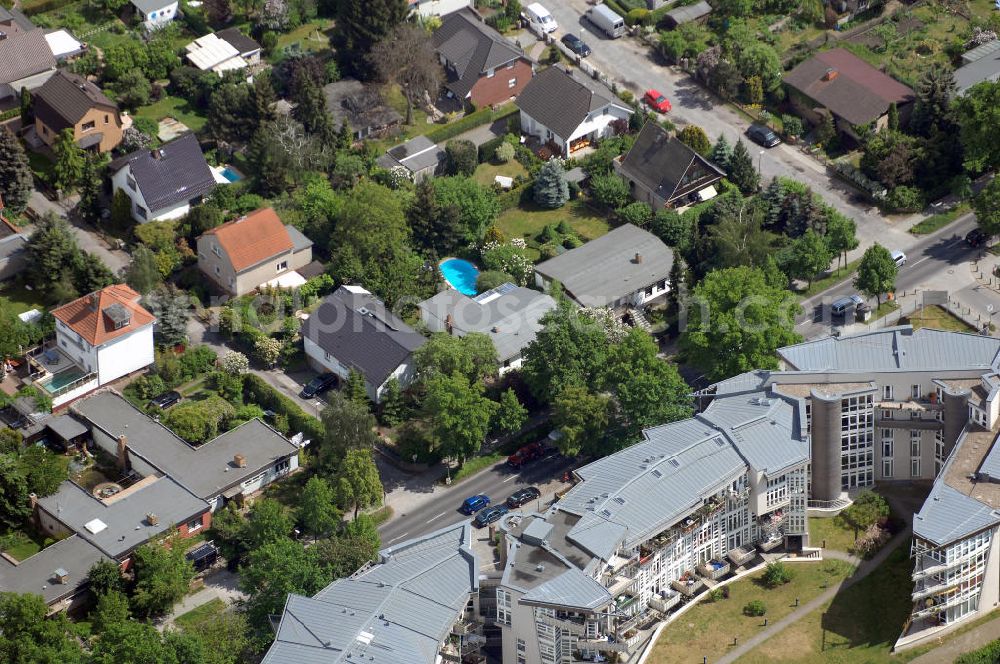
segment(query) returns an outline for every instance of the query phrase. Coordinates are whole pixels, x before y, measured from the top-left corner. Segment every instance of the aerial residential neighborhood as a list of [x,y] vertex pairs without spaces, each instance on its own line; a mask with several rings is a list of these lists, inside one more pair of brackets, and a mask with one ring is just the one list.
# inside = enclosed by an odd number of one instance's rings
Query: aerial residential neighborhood
[[0,657],[1,664],[759,664],[987,664],[1000,652],[1000,210],[1000,5],[989,1],[744,0],[266,0],[16,0],[0,5]]

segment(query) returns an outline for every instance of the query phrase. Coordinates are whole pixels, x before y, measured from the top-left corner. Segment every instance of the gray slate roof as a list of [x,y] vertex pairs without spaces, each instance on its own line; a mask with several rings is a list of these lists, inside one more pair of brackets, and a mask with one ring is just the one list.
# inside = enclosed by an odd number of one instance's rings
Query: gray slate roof
[[[87,573],[96,562],[107,558],[97,547],[78,535],[73,535],[48,546],[15,566],[0,558],[0,592],[32,593],[42,596],[49,605],[77,593],[82,585],[87,584]],[[68,583],[63,584],[58,582],[54,573],[58,569],[62,569],[69,573]]]
[[[631,224],[626,224],[596,239],[535,266],[535,271],[547,279],[560,281],[566,292],[582,305],[597,307],[606,305],[668,277],[673,261],[672,251],[656,236]],[[641,262],[635,262],[636,253],[641,255]]]
[[654,122],[646,121],[633,146],[622,160],[621,171],[631,179],[640,182],[668,203],[717,182],[725,176],[724,171],[706,159]]
[[75,126],[91,109],[98,108],[105,109],[110,113],[117,114],[119,108],[101,90],[97,85],[78,75],[63,70],[59,70],[40,87],[33,92],[32,96],[35,106],[35,115],[54,131],[58,132]]
[[225,41],[235,48],[243,56],[249,55],[256,51],[261,50],[261,45],[235,27],[231,27],[216,32],[215,35],[219,38]]
[[[107,504],[99,500],[72,482],[64,481],[56,493],[38,500],[40,506],[80,536],[98,548],[109,557],[119,558],[150,539],[168,531],[171,527],[182,524],[207,511],[210,506],[169,477],[151,477],[153,481],[129,493],[120,495],[119,499]],[[93,534],[84,526],[97,518],[107,527]],[[160,518],[155,526],[149,524],[146,517],[150,512]]]
[[[297,453],[298,448],[281,435],[258,419],[251,420],[195,448],[137,409],[121,396],[113,392],[101,392],[73,404],[71,410],[115,439],[126,430],[129,449],[178,482],[200,498],[208,499],[276,464],[280,460]],[[242,454],[246,460],[246,467],[240,468],[234,464],[235,454]]]
[[460,336],[475,332],[488,335],[497,350],[498,359],[502,363],[520,355],[523,348],[532,341],[541,328],[540,319],[549,311],[556,307],[556,301],[550,296],[531,289],[516,286],[509,283],[471,298],[453,289],[447,289],[420,303],[421,318],[432,332],[446,332],[450,315],[454,333]]
[[290,224],[286,224],[285,228],[293,245],[293,252],[298,252],[313,246],[314,243],[308,238],[298,229]]
[[153,151],[146,149],[139,150],[111,162],[110,169],[113,174],[127,165],[131,166],[131,171],[151,213],[209,193],[217,184],[199,145],[197,138],[193,133],[188,133],[158,148],[159,157],[153,157]]
[[627,112],[632,112],[608,87],[578,71],[573,71],[557,65],[548,68],[536,74],[518,96],[516,103],[520,110],[565,140],[574,132],[590,113],[612,105],[620,107]]
[[795,369],[802,371],[880,372],[979,369],[988,370],[995,364],[1000,346],[1000,339],[980,335],[923,328],[914,331],[910,326],[899,326],[876,331],[839,337],[828,337],[778,349],[778,355]]
[[0,7],[0,23],[7,23],[15,25],[22,30],[26,32],[34,29],[35,25],[19,9],[8,9],[4,7]]
[[674,24],[678,25],[693,21],[708,15],[712,12],[712,6],[705,0],[701,0],[694,4],[674,9],[667,12],[666,16],[670,18]]
[[481,76],[489,70],[505,65],[524,56],[523,51],[487,25],[470,10],[464,9],[445,16],[440,26],[433,34],[433,43],[436,50],[448,63],[446,70],[448,77],[446,85],[459,99],[464,99]]
[[400,165],[411,173],[416,173],[428,168],[436,168],[443,160],[445,156],[445,150],[434,143],[424,135],[420,135],[402,144],[397,145],[389,149],[386,154],[378,158],[377,163],[384,168],[391,169]]
[[554,578],[531,589],[521,597],[520,602],[527,605],[536,605],[550,607],[554,606],[583,611],[594,611],[610,604],[614,600],[608,590],[597,581],[578,569],[571,567]]
[[715,399],[698,418],[719,428],[731,442],[750,467],[771,477],[781,475],[782,471],[809,458],[809,444],[800,438],[796,407],[779,397],[771,396],[763,392]]
[[426,338],[419,334],[390,312],[382,301],[360,288],[343,286],[328,296],[303,324],[301,333],[346,366],[360,371],[371,385],[379,386],[418,348],[426,342]]
[[56,66],[56,61],[41,29],[33,29],[26,31],[16,31],[5,39],[0,41],[0,84],[8,84],[48,70],[53,70]]
[[955,94],[959,96],[963,95],[972,87],[981,82],[987,81],[996,82],[1000,76],[1000,50],[994,50],[955,70],[954,75],[955,87]]
[[13,234],[8,236],[0,238],[0,261],[5,261],[20,254],[23,254],[27,249],[28,238],[22,234]]
[[144,14],[146,14],[163,9],[172,4],[174,0],[131,0],[131,3]]
[[70,441],[77,437],[89,433],[89,429],[78,420],[72,416],[63,414],[53,417],[46,421],[46,426],[61,438],[66,441]]
[[472,535],[470,522],[463,522],[383,550],[377,564],[348,578],[335,581],[311,598],[290,594],[274,641],[262,664],[338,664],[363,661],[369,664],[429,664],[435,661],[440,645],[462,613],[471,593],[478,590],[478,561],[471,547]]

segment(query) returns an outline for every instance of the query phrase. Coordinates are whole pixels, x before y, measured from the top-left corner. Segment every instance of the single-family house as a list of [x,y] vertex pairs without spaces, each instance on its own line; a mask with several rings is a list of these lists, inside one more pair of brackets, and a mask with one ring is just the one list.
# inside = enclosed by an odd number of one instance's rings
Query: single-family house
[[46,547],[16,564],[0,556],[0,592],[27,593],[40,595],[53,613],[83,606],[87,596],[88,580],[87,575],[91,567],[98,562],[110,559],[99,548],[86,539],[75,533]]
[[536,75],[521,93],[516,102],[520,111],[521,129],[523,133],[535,137],[541,144],[553,144],[560,155],[566,157],[602,138],[613,135],[615,121],[627,121],[633,110],[618,98],[609,88],[578,70],[572,70],[559,66],[552,66]]
[[155,30],[163,27],[175,18],[178,12],[178,4],[177,0],[131,0],[131,3],[135,9],[138,16],[147,31]]
[[801,63],[784,76],[784,83],[789,93],[788,99],[799,114],[812,124],[818,124],[827,113],[831,115],[839,132],[857,140],[856,127],[869,125],[877,132],[887,126],[889,107],[895,103],[902,123],[908,119],[915,98],[914,91],[843,48],[837,48],[821,52]]
[[27,266],[27,246],[28,238],[12,223],[5,217],[2,198],[0,198],[0,282],[9,279],[20,273]]
[[221,77],[225,72],[245,69],[259,64],[262,47],[254,40],[240,32],[238,28],[228,28],[223,30],[200,37],[186,46],[186,57],[194,66],[203,71],[214,71]]
[[175,219],[183,216],[215,188],[217,182],[203,154],[197,139],[193,133],[188,133],[157,148],[139,150],[112,161],[109,166],[114,192],[123,191],[132,200],[132,218],[140,223]]
[[376,86],[365,84],[353,78],[347,78],[324,85],[323,90],[326,106],[338,131],[346,121],[354,137],[359,140],[374,135],[380,134],[402,122],[403,116],[385,102],[381,92]]
[[963,65],[954,71],[955,91],[955,96],[962,96],[972,87],[979,83],[987,81],[996,82],[1000,77],[1000,40],[995,39],[966,52],[962,56]]
[[467,101],[477,108],[497,105],[519,96],[533,76],[533,63],[520,48],[486,25],[478,14],[468,9],[449,14],[443,18],[441,26],[433,33],[433,44],[446,73],[445,88],[459,100]]
[[3,36],[0,40],[0,100],[19,95],[23,87],[31,91],[43,84],[56,70],[56,60],[46,40],[43,30],[36,28],[28,18],[18,10],[0,7],[0,32]]
[[693,4],[676,8],[666,12],[662,20],[663,25],[669,29],[675,28],[686,23],[703,21],[712,11],[712,6],[705,0],[700,0]]
[[198,268],[223,291],[234,297],[244,295],[264,285],[291,287],[301,285],[306,280],[295,272],[312,261],[312,242],[293,226],[284,224],[273,209],[268,207],[253,212],[243,217],[206,231],[197,241]]
[[78,146],[100,153],[110,152],[121,143],[123,128],[118,106],[105,95],[97,85],[83,77],[64,70],[59,70],[32,94],[36,133],[41,140],[51,148],[64,130],[70,129]]
[[124,284],[117,284],[89,294],[52,310],[55,321],[55,342],[29,354],[30,376],[32,383],[52,396],[54,406],[62,405],[103,385],[149,366],[154,360],[153,328],[156,318],[139,304],[140,294]]
[[360,286],[342,286],[325,298],[317,309],[302,324],[301,333],[308,362],[315,370],[335,373],[343,379],[347,378],[352,370],[359,372],[364,378],[368,397],[375,402],[379,402],[389,380],[395,378],[403,388],[412,382],[415,372],[413,352],[423,345],[426,339],[389,311],[384,303]]
[[421,319],[431,332],[445,332],[457,336],[464,336],[471,333],[480,333],[489,337],[496,349],[501,373],[519,368],[523,362],[522,353],[524,348],[534,340],[536,334],[541,328],[541,317],[557,306],[555,300],[550,296],[535,290],[507,283],[471,298],[450,287],[419,304]]
[[535,266],[535,283],[539,288],[548,289],[554,280],[560,282],[566,295],[582,307],[606,307],[614,309],[624,309],[637,307],[665,294],[670,288],[669,275],[673,262],[673,252],[655,235],[631,224],[625,224],[600,237]]
[[411,180],[418,183],[436,174],[443,163],[446,155],[445,150],[425,136],[420,135],[402,144],[394,146],[376,160],[378,165],[388,170],[398,170],[404,173]]
[[[198,446],[190,445],[160,423],[141,412],[119,394],[110,390],[105,390],[73,404],[70,412],[89,428],[94,445],[116,459],[123,474],[131,472],[143,477],[167,476],[215,511],[232,501],[242,504],[244,499],[298,468],[298,452],[306,443],[294,443],[256,417]],[[188,531],[198,530],[198,524],[189,524]]]
[[724,171],[654,122],[646,122],[629,152],[613,162],[614,170],[627,182],[633,199],[649,204],[654,210],[666,207],[679,207],[713,198],[717,192],[714,186],[726,175]]
[[474,9],[474,4],[473,0],[408,0],[409,9],[411,14],[424,19],[435,17],[443,17],[449,14],[465,9]]

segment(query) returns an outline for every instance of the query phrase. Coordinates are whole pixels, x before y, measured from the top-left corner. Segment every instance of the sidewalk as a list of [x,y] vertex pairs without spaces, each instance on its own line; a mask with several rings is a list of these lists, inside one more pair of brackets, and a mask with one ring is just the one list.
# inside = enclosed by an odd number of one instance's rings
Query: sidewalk
[[[1000,639],[1000,617],[959,635],[952,637],[947,642],[932,650],[912,660],[910,664],[938,664],[942,662],[953,662],[961,655],[980,648],[995,640]],[[948,639],[948,634],[943,637]]]

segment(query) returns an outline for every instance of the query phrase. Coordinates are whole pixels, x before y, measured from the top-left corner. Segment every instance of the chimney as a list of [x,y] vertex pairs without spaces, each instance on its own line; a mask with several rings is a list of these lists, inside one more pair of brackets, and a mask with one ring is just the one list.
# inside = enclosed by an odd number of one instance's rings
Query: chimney
[[445,322],[446,331],[450,334],[453,333],[454,324],[454,320],[452,314],[448,313],[446,317]]
[[637,264],[641,264],[643,262],[643,258],[641,254],[642,253],[636,252],[634,257],[633,262]]
[[68,571],[63,568],[57,568],[53,573],[54,578],[55,578],[57,583],[65,585],[69,582],[69,575]]
[[128,441],[126,436],[123,434],[119,436],[117,443],[117,461],[119,469],[123,471],[127,469],[128,459],[127,453],[128,445]]
[[159,523],[159,517],[154,513],[151,512],[146,514],[146,520],[149,526],[157,526]]
[[97,292],[92,292],[88,297],[89,306],[91,310],[96,312],[98,308],[99,304],[99,296]]
[[242,454],[236,454],[234,457],[234,465],[239,468],[246,468],[246,457]]
[[837,70],[833,68],[828,68],[821,80],[827,81],[831,81],[835,79],[840,74]]
[[151,157],[155,160],[159,160],[163,157],[163,153],[162,149],[153,149],[150,153]]
[[34,493],[30,493],[29,495],[30,507],[33,514],[38,502],[38,496]]

